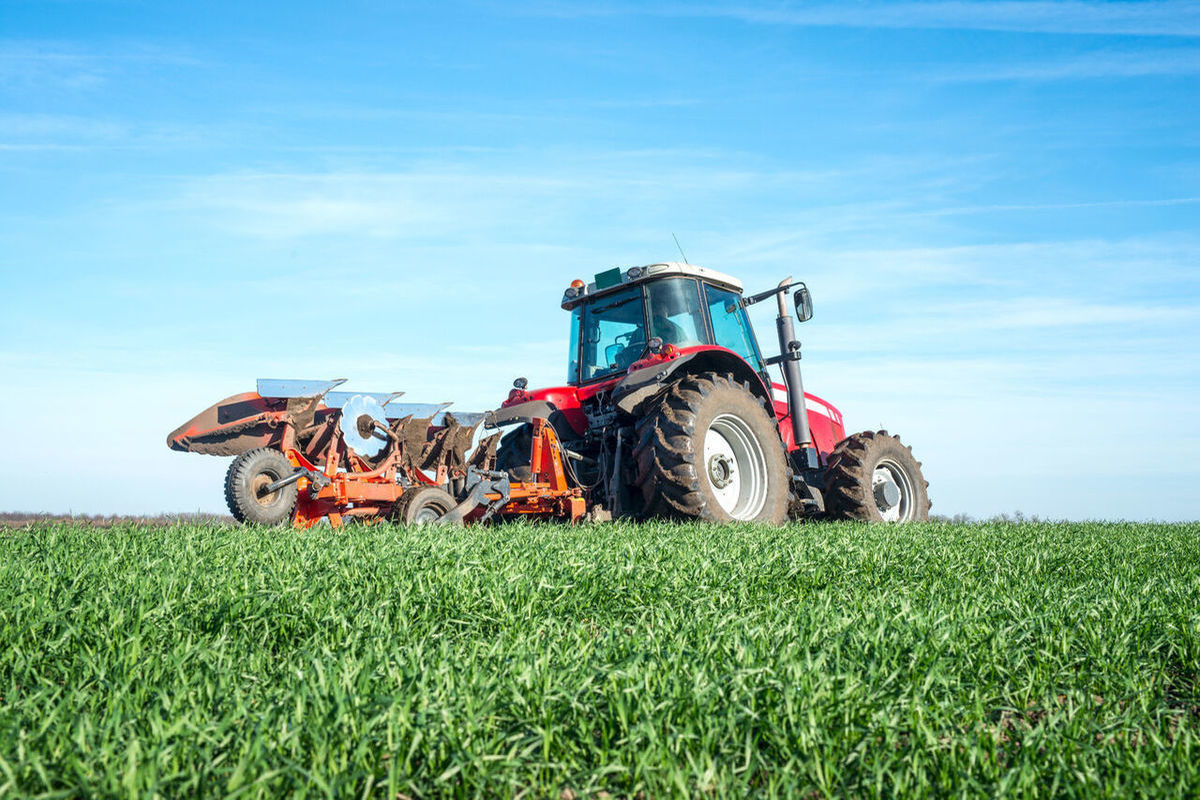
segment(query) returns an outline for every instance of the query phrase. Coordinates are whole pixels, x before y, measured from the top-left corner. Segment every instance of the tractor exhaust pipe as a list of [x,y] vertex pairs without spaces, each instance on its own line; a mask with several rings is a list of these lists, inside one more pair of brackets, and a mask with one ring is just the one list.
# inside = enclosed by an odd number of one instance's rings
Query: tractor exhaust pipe
[[779,363],[787,386],[788,406],[795,443],[803,453],[804,463],[807,468],[816,468],[818,465],[808,422],[805,398],[799,362],[800,358],[800,342],[796,340],[792,316],[787,306],[787,291],[793,283],[790,276],[779,284],[776,297],[778,305],[777,329],[780,347]]

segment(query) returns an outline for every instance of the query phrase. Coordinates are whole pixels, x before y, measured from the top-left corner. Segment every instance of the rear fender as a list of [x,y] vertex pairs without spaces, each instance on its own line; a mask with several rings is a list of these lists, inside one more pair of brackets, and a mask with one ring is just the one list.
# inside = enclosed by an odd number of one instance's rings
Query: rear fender
[[575,440],[583,431],[577,431],[571,421],[570,417],[548,400],[530,400],[511,405],[507,405],[485,415],[485,423],[489,428],[498,427],[519,422],[531,423],[536,419],[543,419],[547,421],[561,440]]
[[758,373],[743,359],[731,351],[721,348],[713,347],[686,353],[676,358],[652,364],[629,374],[614,387],[612,393],[613,402],[620,410],[632,416],[638,416],[646,404],[655,398],[677,379],[685,375],[712,372],[731,375],[734,381],[745,385],[771,408],[771,396]]
[[530,422],[537,418],[548,419],[556,410],[555,406],[547,401],[539,400],[532,400],[511,405],[507,405],[486,415],[485,421],[488,427],[497,427],[516,422]]

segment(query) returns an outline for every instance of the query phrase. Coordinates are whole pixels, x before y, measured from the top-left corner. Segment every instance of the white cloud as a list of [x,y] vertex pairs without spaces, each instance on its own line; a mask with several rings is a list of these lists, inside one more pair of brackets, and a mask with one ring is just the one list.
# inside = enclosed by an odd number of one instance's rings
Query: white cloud
[[0,42],[0,88],[30,88],[50,86],[75,90],[95,88],[106,81],[109,70],[92,56],[61,44],[24,42]]
[[751,155],[710,150],[660,148],[603,152],[577,149],[534,152],[512,151],[492,161],[513,165],[469,169],[462,164],[419,163],[404,171],[254,172],[214,175],[189,181],[175,203],[226,230],[271,239],[325,235],[352,235],[388,238],[456,233],[461,237],[477,230],[502,228],[510,232],[597,228],[588,220],[601,218],[630,238],[651,235],[670,243],[670,232],[684,222],[708,228],[705,218],[719,224],[726,208],[736,204],[780,205],[776,217],[804,205],[806,197],[820,201],[800,213],[805,221],[783,234],[786,239],[799,227],[811,234],[856,228],[898,208],[884,200],[838,203],[845,193],[885,198],[901,183],[908,191],[947,192],[978,159],[924,156],[867,158],[848,166],[779,169]]
[[[786,265],[804,275],[819,298],[826,302],[884,302],[901,295],[909,302],[940,287],[975,290],[960,296],[969,300],[986,291],[1002,292],[1005,298],[1015,299],[1034,290],[1039,294],[1084,296],[1119,295],[1133,290],[1195,287],[1200,281],[1195,265],[1200,262],[1200,239],[1187,235],[986,244],[933,247],[890,247],[867,249],[835,246],[824,237],[815,242],[813,232],[798,224],[794,230],[747,232],[717,252],[717,261],[748,266]],[[899,227],[908,214],[880,211],[872,224]]]
[[1200,51],[1189,48],[1157,51],[1127,52],[1100,51],[1066,59],[995,64],[972,65],[942,64],[936,72],[925,78],[941,82],[972,82],[1026,80],[1036,81],[1150,77],[1192,75],[1200,73]]
[[620,3],[583,4],[555,2],[537,3],[521,7],[524,12],[563,16],[643,14],[653,16],[730,18],[753,24],[882,28],[963,29],[1078,34],[1200,36],[1200,5],[1189,0],[1148,0],[1144,2],[1099,2],[1031,0],[950,0],[942,2],[823,2],[807,3],[785,2],[727,4],[700,3],[636,4]]
[[245,140],[250,133],[262,133],[251,125],[216,123],[175,123],[144,121],[135,122],[119,117],[29,113],[0,114],[0,150],[18,151],[61,150],[79,151],[90,150],[125,150],[134,151],[157,150],[169,152],[184,148],[214,147]]
[[552,178],[532,176],[484,176],[463,174],[418,172],[401,174],[252,174],[203,178],[189,185],[179,203],[211,215],[217,224],[243,234],[268,238],[304,237],[317,235],[344,234],[382,237],[419,236],[450,233],[457,227],[475,226],[502,215],[508,217],[518,211],[503,200],[509,196],[514,204],[527,204],[536,197],[556,194],[564,190],[565,184]]
[[39,141],[53,140],[60,142],[64,139],[79,140],[96,140],[119,141],[131,134],[126,125],[111,120],[79,116],[42,114],[9,114],[0,114],[0,137]]
[[160,68],[164,66],[196,66],[202,63],[189,52],[176,48],[167,48],[144,42],[129,41],[116,43],[106,48],[84,48],[73,42],[47,40],[9,39],[0,41],[0,89],[19,90],[44,90],[48,88],[76,91],[89,91],[100,87],[129,70],[137,68]]

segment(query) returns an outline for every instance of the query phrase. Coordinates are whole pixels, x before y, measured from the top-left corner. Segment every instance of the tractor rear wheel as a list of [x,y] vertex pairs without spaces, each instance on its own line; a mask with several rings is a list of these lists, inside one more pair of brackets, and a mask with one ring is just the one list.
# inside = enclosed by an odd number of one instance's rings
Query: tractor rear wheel
[[642,489],[647,515],[725,522],[736,520],[785,523],[790,495],[789,474],[785,452],[775,422],[759,398],[724,374],[704,373],[682,377],[668,389],[657,406],[638,423],[638,444],[633,453],[637,466],[636,484]]
[[295,469],[281,451],[270,448],[257,448],[241,454],[231,464],[226,476],[225,493],[228,506],[232,514],[239,522],[266,525],[276,525],[291,518],[297,499],[297,485],[293,483],[268,494],[265,490],[269,485],[294,473]]
[[826,474],[825,497],[828,514],[831,518],[875,522],[903,522],[928,520],[931,503],[928,496],[928,484],[921,471],[921,465],[912,454],[911,448],[902,444],[899,438],[882,430],[877,432],[868,431],[852,435],[838,444],[829,458]]
[[396,504],[392,516],[393,521],[406,525],[416,526],[432,524],[458,505],[448,492],[434,486],[421,486],[404,492]]

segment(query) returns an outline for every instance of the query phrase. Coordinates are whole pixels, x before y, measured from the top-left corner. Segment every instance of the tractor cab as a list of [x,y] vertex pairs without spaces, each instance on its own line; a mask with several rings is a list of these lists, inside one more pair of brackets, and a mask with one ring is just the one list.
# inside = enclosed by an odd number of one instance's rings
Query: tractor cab
[[599,273],[591,285],[577,279],[565,292],[562,307],[572,312],[568,384],[585,385],[622,376],[638,360],[669,346],[677,349],[718,346],[736,353],[758,373],[764,371],[763,359],[744,308],[739,305],[743,285],[733,277],[701,267],[673,262]]

